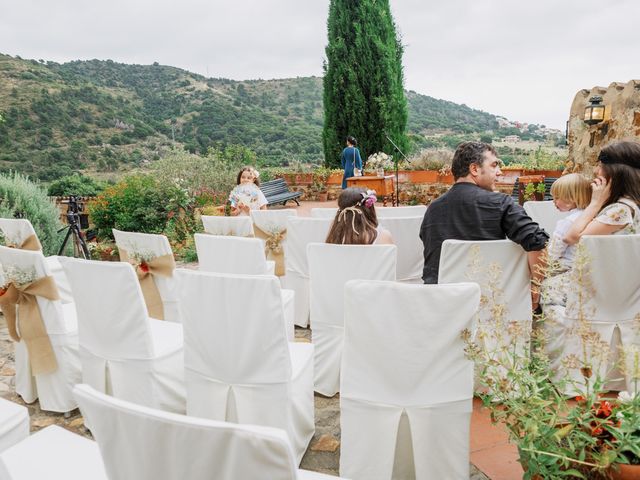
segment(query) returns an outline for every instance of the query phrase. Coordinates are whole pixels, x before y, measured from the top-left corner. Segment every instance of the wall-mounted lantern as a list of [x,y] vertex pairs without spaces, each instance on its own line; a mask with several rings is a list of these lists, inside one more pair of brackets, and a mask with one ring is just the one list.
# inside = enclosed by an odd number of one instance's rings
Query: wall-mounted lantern
[[594,125],[604,121],[605,117],[605,105],[602,104],[603,100],[602,96],[592,96],[589,100],[590,104],[585,107],[583,121],[589,125]]

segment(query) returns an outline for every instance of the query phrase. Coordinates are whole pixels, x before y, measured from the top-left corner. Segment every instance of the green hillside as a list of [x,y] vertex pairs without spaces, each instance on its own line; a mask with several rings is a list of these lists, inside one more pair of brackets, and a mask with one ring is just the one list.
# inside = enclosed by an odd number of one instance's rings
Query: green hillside
[[[321,133],[323,120],[322,101],[322,78],[315,77],[269,80],[235,81],[219,78],[208,78],[176,68],[158,65],[124,65],[109,60],[76,61],[63,64],[23,59],[0,54],[0,171],[17,170],[48,181],[77,170],[89,172],[111,172],[141,167],[161,157],[175,142],[193,152],[205,152],[208,148],[243,145],[255,151],[261,165],[285,165],[293,161],[322,163]],[[484,112],[408,91],[409,113],[409,132],[415,148],[429,144],[428,136],[433,133],[468,134],[497,130],[496,116]]]

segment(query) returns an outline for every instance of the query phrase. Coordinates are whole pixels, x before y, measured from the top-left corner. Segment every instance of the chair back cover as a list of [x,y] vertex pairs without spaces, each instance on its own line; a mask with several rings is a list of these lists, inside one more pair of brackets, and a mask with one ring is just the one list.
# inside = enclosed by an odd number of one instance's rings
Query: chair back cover
[[16,219],[0,218],[0,231],[4,238],[3,245],[10,245],[19,247],[29,236],[34,235],[37,237],[36,233],[31,223],[28,219]]
[[278,210],[251,210],[251,218],[254,225],[262,230],[266,233],[270,233],[274,230],[279,231],[287,228],[287,220],[291,217],[297,217],[297,211],[293,209],[280,209]]
[[339,207],[318,207],[316,208],[312,208],[310,214],[312,218],[328,218],[332,219],[335,218],[338,208]]
[[[135,253],[140,253],[156,257],[167,255],[174,255],[166,235],[121,231],[116,229],[112,229],[116,244],[119,249],[124,249],[130,256]],[[163,303],[164,311],[164,320],[179,322],[180,320],[179,300],[177,292],[178,288],[175,277],[167,277],[156,275],[153,278]]]
[[231,236],[220,236],[204,234],[195,234],[194,237],[198,256],[199,268],[203,271],[221,273],[229,273],[255,275],[267,274],[267,266],[263,243],[258,238],[246,238]]
[[[507,308],[505,318],[511,321],[531,321],[532,317],[530,286],[530,276],[526,252],[517,244],[509,240],[474,241],[452,240],[444,240],[442,247],[439,268],[439,284],[466,282],[474,282],[479,283],[483,296],[494,297],[498,295],[498,302]],[[489,284],[495,283],[494,292],[490,291]],[[489,311],[482,311],[481,318],[490,313]]]
[[472,329],[480,298],[480,290],[476,283],[462,283],[442,285],[410,285],[386,281],[351,280],[345,284],[345,333],[341,380],[341,396],[400,406],[415,406],[470,399],[473,394],[473,363],[464,357],[464,346],[460,333],[465,329]]
[[555,229],[557,222],[571,213],[569,212],[562,212],[556,208],[553,201],[526,201],[523,206],[527,214],[545,230],[550,235],[552,235]]
[[[52,275],[47,262],[41,251],[32,251],[0,246],[0,264],[2,268],[2,278],[0,285],[7,283],[13,279],[10,277],[27,278],[33,280]],[[59,334],[68,333],[75,330],[75,323],[65,322],[61,300],[51,300],[38,296],[36,298],[47,333],[52,334]]]
[[205,232],[214,235],[230,236],[249,237],[253,237],[254,233],[252,219],[248,216],[237,216],[233,217],[219,216],[205,216],[201,216]]
[[285,432],[274,428],[233,424],[164,412],[102,394],[87,385],[77,385],[74,391],[83,415],[90,421],[92,433],[100,448],[108,478],[115,479],[157,480],[172,480],[185,477],[194,480],[230,480],[259,478],[283,480],[296,480],[296,470],[293,453]]
[[352,280],[345,285],[345,330],[340,392],[341,426],[341,441],[340,474],[346,478],[380,480],[392,478],[443,479],[469,479],[469,449],[473,388],[473,363],[465,358],[461,333],[463,329],[473,330],[475,316],[480,300],[480,289],[476,284],[468,283],[441,285],[410,285],[393,282]]
[[105,359],[151,359],[154,354],[150,331],[150,322],[138,280],[132,265],[124,262],[108,262],[61,258],[62,264],[69,279],[76,303],[80,346],[98,357]]
[[420,227],[423,220],[423,216],[401,217],[391,217],[379,217],[379,224],[390,232],[394,243],[397,247],[397,267],[396,278],[399,282],[423,284],[422,277],[424,260],[423,253],[424,246],[419,236]]
[[376,207],[376,212],[378,219],[386,218],[401,217],[412,217],[417,216],[423,218],[427,209],[427,205],[416,205],[412,206],[390,207]]
[[287,385],[291,377],[291,368],[279,282],[275,276],[258,276],[209,273],[181,269],[178,274],[181,279],[181,293],[183,300],[187,397],[187,413],[192,415],[221,420],[237,420],[228,411],[235,410],[238,422],[276,425],[286,425],[288,408]]
[[[586,307],[593,306],[593,308],[585,308],[585,312],[590,320],[605,323],[618,323],[631,320],[640,313],[640,276],[637,271],[640,261],[640,234],[632,235],[590,235],[582,237],[580,243],[584,246],[590,267],[587,281],[591,284]],[[577,294],[577,290],[570,290],[566,311],[570,310],[569,305],[578,303],[576,299],[571,297]]]
[[327,396],[333,396],[339,389],[339,375],[344,323],[344,284],[351,279],[370,280],[395,280],[397,247],[393,245],[341,245],[318,243],[312,243],[307,246],[310,280],[310,318],[313,331],[313,342],[315,346],[314,366],[316,391]]
[[319,218],[290,217],[287,221],[287,258],[286,262],[287,274],[284,278],[283,285],[284,287],[295,291],[295,323],[300,326],[306,328],[309,320],[309,278],[306,247],[309,243],[318,242],[324,242],[334,218]]

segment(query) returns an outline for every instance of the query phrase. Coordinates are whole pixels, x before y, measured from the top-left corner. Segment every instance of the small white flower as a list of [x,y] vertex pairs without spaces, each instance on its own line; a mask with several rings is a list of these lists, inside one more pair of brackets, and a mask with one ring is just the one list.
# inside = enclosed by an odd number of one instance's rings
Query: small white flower
[[627,391],[620,391],[618,395],[618,400],[623,403],[631,403],[637,394],[637,393],[634,394]]

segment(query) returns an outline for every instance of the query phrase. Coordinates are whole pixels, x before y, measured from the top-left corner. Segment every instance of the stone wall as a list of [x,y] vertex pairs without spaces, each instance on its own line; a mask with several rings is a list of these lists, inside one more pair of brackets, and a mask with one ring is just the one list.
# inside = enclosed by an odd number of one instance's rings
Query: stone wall
[[[626,83],[611,83],[608,88],[600,87],[595,87],[590,90],[584,89],[577,93],[571,106],[568,129],[568,137],[569,149],[567,167],[568,171],[581,171],[590,176],[597,161],[597,156],[603,146],[615,140],[631,139],[640,140],[640,80],[632,80]],[[603,103],[607,109],[606,117],[610,118],[599,124],[590,126],[584,123],[583,119],[585,106],[589,105],[589,99],[597,94],[603,97]]]

